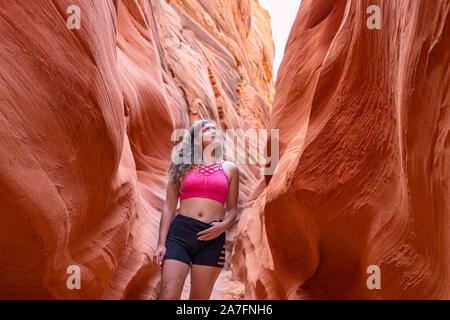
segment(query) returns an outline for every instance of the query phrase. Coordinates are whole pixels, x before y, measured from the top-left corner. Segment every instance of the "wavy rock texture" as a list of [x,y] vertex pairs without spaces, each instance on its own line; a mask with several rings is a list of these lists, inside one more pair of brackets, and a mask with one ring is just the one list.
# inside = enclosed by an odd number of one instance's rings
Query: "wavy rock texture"
[[[180,1],[144,0],[99,1],[83,0],[31,1],[0,1],[0,104],[0,298],[78,299],[155,299],[159,295],[160,271],[151,262],[157,240],[160,214],[165,196],[166,176],[172,145],[170,139],[173,129],[188,127],[191,121],[206,116],[216,119],[223,128],[267,128],[273,95],[272,64],[274,50],[268,15],[256,1]],[[250,166],[242,169],[241,207],[261,175],[260,171]],[[81,267],[81,290],[69,290],[66,285],[67,269],[71,264]],[[81,9],[81,29],[68,30],[66,8],[74,3]],[[232,230],[227,245],[229,250],[234,239]]]
[[[245,299],[345,299],[349,298],[370,299],[450,299],[449,238],[450,114],[449,105],[450,1],[400,0],[303,0],[287,44],[286,51],[278,76],[270,128],[280,128],[280,160],[277,172],[266,179],[268,184],[261,195],[241,215],[233,257],[234,271],[246,284]],[[367,7],[374,4],[379,5],[382,12],[382,30],[370,30],[366,27]],[[381,272],[381,290],[369,290],[366,284],[369,265],[379,265]]]

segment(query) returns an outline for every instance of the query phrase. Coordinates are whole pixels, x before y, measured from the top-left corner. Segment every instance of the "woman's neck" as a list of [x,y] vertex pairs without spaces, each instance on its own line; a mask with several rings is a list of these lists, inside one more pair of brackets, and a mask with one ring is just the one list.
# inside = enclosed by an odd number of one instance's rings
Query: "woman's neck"
[[206,165],[210,165],[218,163],[222,160],[219,159],[211,159],[210,161],[206,161],[204,158],[201,163],[201,164]]

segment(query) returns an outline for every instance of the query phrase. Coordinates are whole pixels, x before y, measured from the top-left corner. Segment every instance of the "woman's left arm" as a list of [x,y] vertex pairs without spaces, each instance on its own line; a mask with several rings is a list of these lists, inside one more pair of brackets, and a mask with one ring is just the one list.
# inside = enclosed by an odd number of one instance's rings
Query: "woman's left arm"
[[229,229],[234,223],[236,219],[237,215],[237,208],[239,192],[239,167],[235,164],[230,168],[231,174],[231,179],[228,191],[225,215],[222,222],[225,230]]

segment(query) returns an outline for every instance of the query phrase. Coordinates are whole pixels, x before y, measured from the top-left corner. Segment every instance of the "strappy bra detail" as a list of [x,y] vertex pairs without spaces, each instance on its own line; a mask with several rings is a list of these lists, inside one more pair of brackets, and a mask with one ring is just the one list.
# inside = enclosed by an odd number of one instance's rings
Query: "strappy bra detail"
[[180,191],[180,201],[189,198],[198,197],[203,198],[207,198],[218,201],[224,205],[226,201],[228,192],[228,185],[229,183],[228,178],[222,166],[223,160],[216,164],[208,165],[200,164],[200,168],[194,168],[187,174],[183,180]]

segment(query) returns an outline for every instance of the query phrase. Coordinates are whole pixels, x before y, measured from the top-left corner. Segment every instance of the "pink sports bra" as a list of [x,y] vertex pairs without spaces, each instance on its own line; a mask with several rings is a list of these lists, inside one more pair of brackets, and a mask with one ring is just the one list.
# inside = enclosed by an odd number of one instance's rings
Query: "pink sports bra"
[[184,178],[180,190],[180,201],[185,199],[194,197],[207,198],[218,201],[224,206],[227,198],[229,180],[222,166],[223,160],[218,163],[208,165],[200,164],[200,168],[196,169],[197,168],[192,169]]

